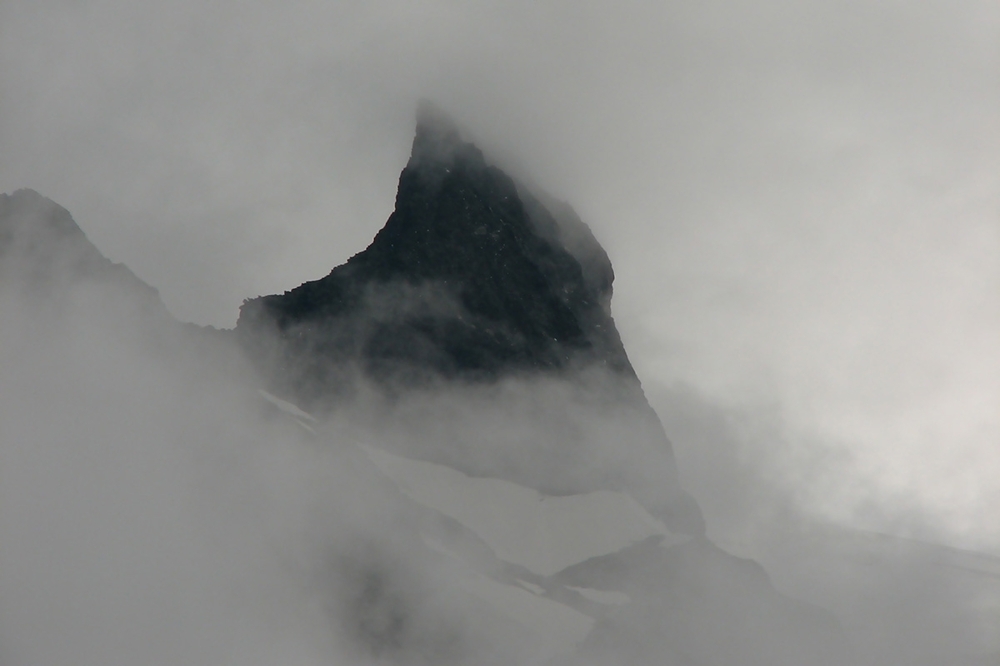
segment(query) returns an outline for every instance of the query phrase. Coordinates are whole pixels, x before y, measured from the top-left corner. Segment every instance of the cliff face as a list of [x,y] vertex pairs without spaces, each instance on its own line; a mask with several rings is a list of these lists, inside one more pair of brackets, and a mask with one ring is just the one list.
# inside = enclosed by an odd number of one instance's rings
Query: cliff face
[[335,390],[350,369],[380,381],[420,382],[436,378],[489,381],[508,374],[558,371],[597,365],[634,380],[634,375],[609,312],[613,273],[607,256],[588,229],[565,204],[555,208],[555,214],[496,167],[488,165],[479,149],[463,140],[447,118],[427,107],[421,109],[411,157],[400,178],[395,210],[369,247],[323,278],[278,295],[252,299],[242,306],[237,331],[257,358],[268,358],[269,376],[280,375],[286,391],[308,400]]

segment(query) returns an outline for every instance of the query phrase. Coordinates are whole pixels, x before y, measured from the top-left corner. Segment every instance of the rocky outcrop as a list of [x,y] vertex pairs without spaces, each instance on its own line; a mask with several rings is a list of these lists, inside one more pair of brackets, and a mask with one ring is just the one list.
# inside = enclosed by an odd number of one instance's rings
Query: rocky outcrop
[[597,364],[629,379],[635,377],[609,312],[613,275],[610,261],[585,224],[564,204],[551,208],[486,160],[479,149],[463,140],[449,119],[427,105],[420,110],[411,158],[400,177],[395,210],[369,247],[324,277],[281,294],[249,300],[242,306],[237,331],[247,346],[285,390],[308,402],[338,391],[349,373],[357,372],[383,383],[420,384],[440,378],[487,382],[511,374],[564,371]]

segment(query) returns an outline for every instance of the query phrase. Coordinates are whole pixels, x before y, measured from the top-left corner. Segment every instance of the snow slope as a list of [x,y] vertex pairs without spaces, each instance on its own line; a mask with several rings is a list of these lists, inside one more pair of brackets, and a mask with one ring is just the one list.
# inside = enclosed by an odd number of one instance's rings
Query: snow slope
[[667,544],[685,541],[690,537],[673,534],[629,496],[621,492],[602,491],[566,496],[545,496],[534,490],[500,479],[471,477],[442,465],[408,459],[365,445],[366,453],[382,472],[393,480],[402,492],[415,501],[454,519],[480,537],[501,560],[522,566],[539,575],[548,576],[592,557],[610,554],[655,535],[663,536]]

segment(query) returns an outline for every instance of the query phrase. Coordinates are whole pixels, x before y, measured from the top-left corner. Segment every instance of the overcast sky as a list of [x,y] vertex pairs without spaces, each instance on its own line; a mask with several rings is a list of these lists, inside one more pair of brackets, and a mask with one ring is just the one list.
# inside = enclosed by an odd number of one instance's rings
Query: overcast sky
[[953,537],[1000,546],[1000,7],[995,1],[885,2],[774,1],[462,2],[321,1],[257,2],[3,0],[0,4],[0,192],[30,186],[66,207],[103,252],[158,288],[170,311],[187,321],[231,327],[243,298],[282,291],[323,275],[366,246],[392,210],[398,174],[408,158],[416,101],[427,96],[449,111],[487,150],[574,206],[609,251],[617,272],[614,316],[646,388],[683,383],[710,401],[768,419],[776,434],[775,466],[794,478],[798,461],[846,451],[849,471],[823,487],[822,510],[845,519],[869,499],[851,489],[869,486],[882,502],[915,503]]

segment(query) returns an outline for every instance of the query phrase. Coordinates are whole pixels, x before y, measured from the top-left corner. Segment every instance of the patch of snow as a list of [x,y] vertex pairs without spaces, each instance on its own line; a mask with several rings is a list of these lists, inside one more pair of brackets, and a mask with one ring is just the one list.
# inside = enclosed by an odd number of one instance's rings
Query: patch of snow
[[594,619],[570,607],[511,585],[506,585],[478,573],[459,577],[459,584],[465,591],[487,603],[493,608],[539,636],[545,646],[536,657],[536,663],[543,664],[558,654],[569,652],[588,635],[595,623]]
[[281,399],[260,388],[259,392],[262,397],[281,411],[297,419],[312,423],[317,423],[317,419],[292,403]]
[[447,557],[448,559],[460,562],[464,562],[464,560],[435,539],[428,538],[427,536],[422,536],[423,543],[431,550]]
[[518,578],[515,582],[529,591],[537,595],[543,596],[546,592],[545,589],[540,586],[535,584]]
[[316,432],[310,423],[317,424],[317,419],[295,405],[279,398],[259,388],[259,394],[273,406],[287,416],[291,417],[294,422],[306,431],[315,436]]
[[629,603],[631,600],[627,594],[616,591],[599,590],[590,588],[567,586],[568,589],[575,591],[585,598],[596,603],[608,605],[623,605]]
[[462,558],[434,539],[423,537],[424,543],[432,550],[445,556],[454,568],[453,572],[460,587],[471,595],[484,602],[495,611],[509,618],[536,638],[542,646],[533,663],[544,664],[558,654],[571,652],[579,642],[583,640],[593,627],[594,619],[564,604],[539,596],[545,593],[544,588],[516,578],[517,583],[529,591],[497,581],[474,570]]
[[534,573],[547,576],[592,557],[610,554],[654,535],[661,535],[673,542],[675,536],[628,495],[620,492],[602,491],[566,496],[546,496],[534,490],[500,479],[471,477],[442,465],[409,459],[364,445],[369,458],[409,497],[456,520],[479,536],[501,560],[523,566]]
[[315,436],[317,435],[316,431],[308,424],[296,419],[295,422],[306,431]]

